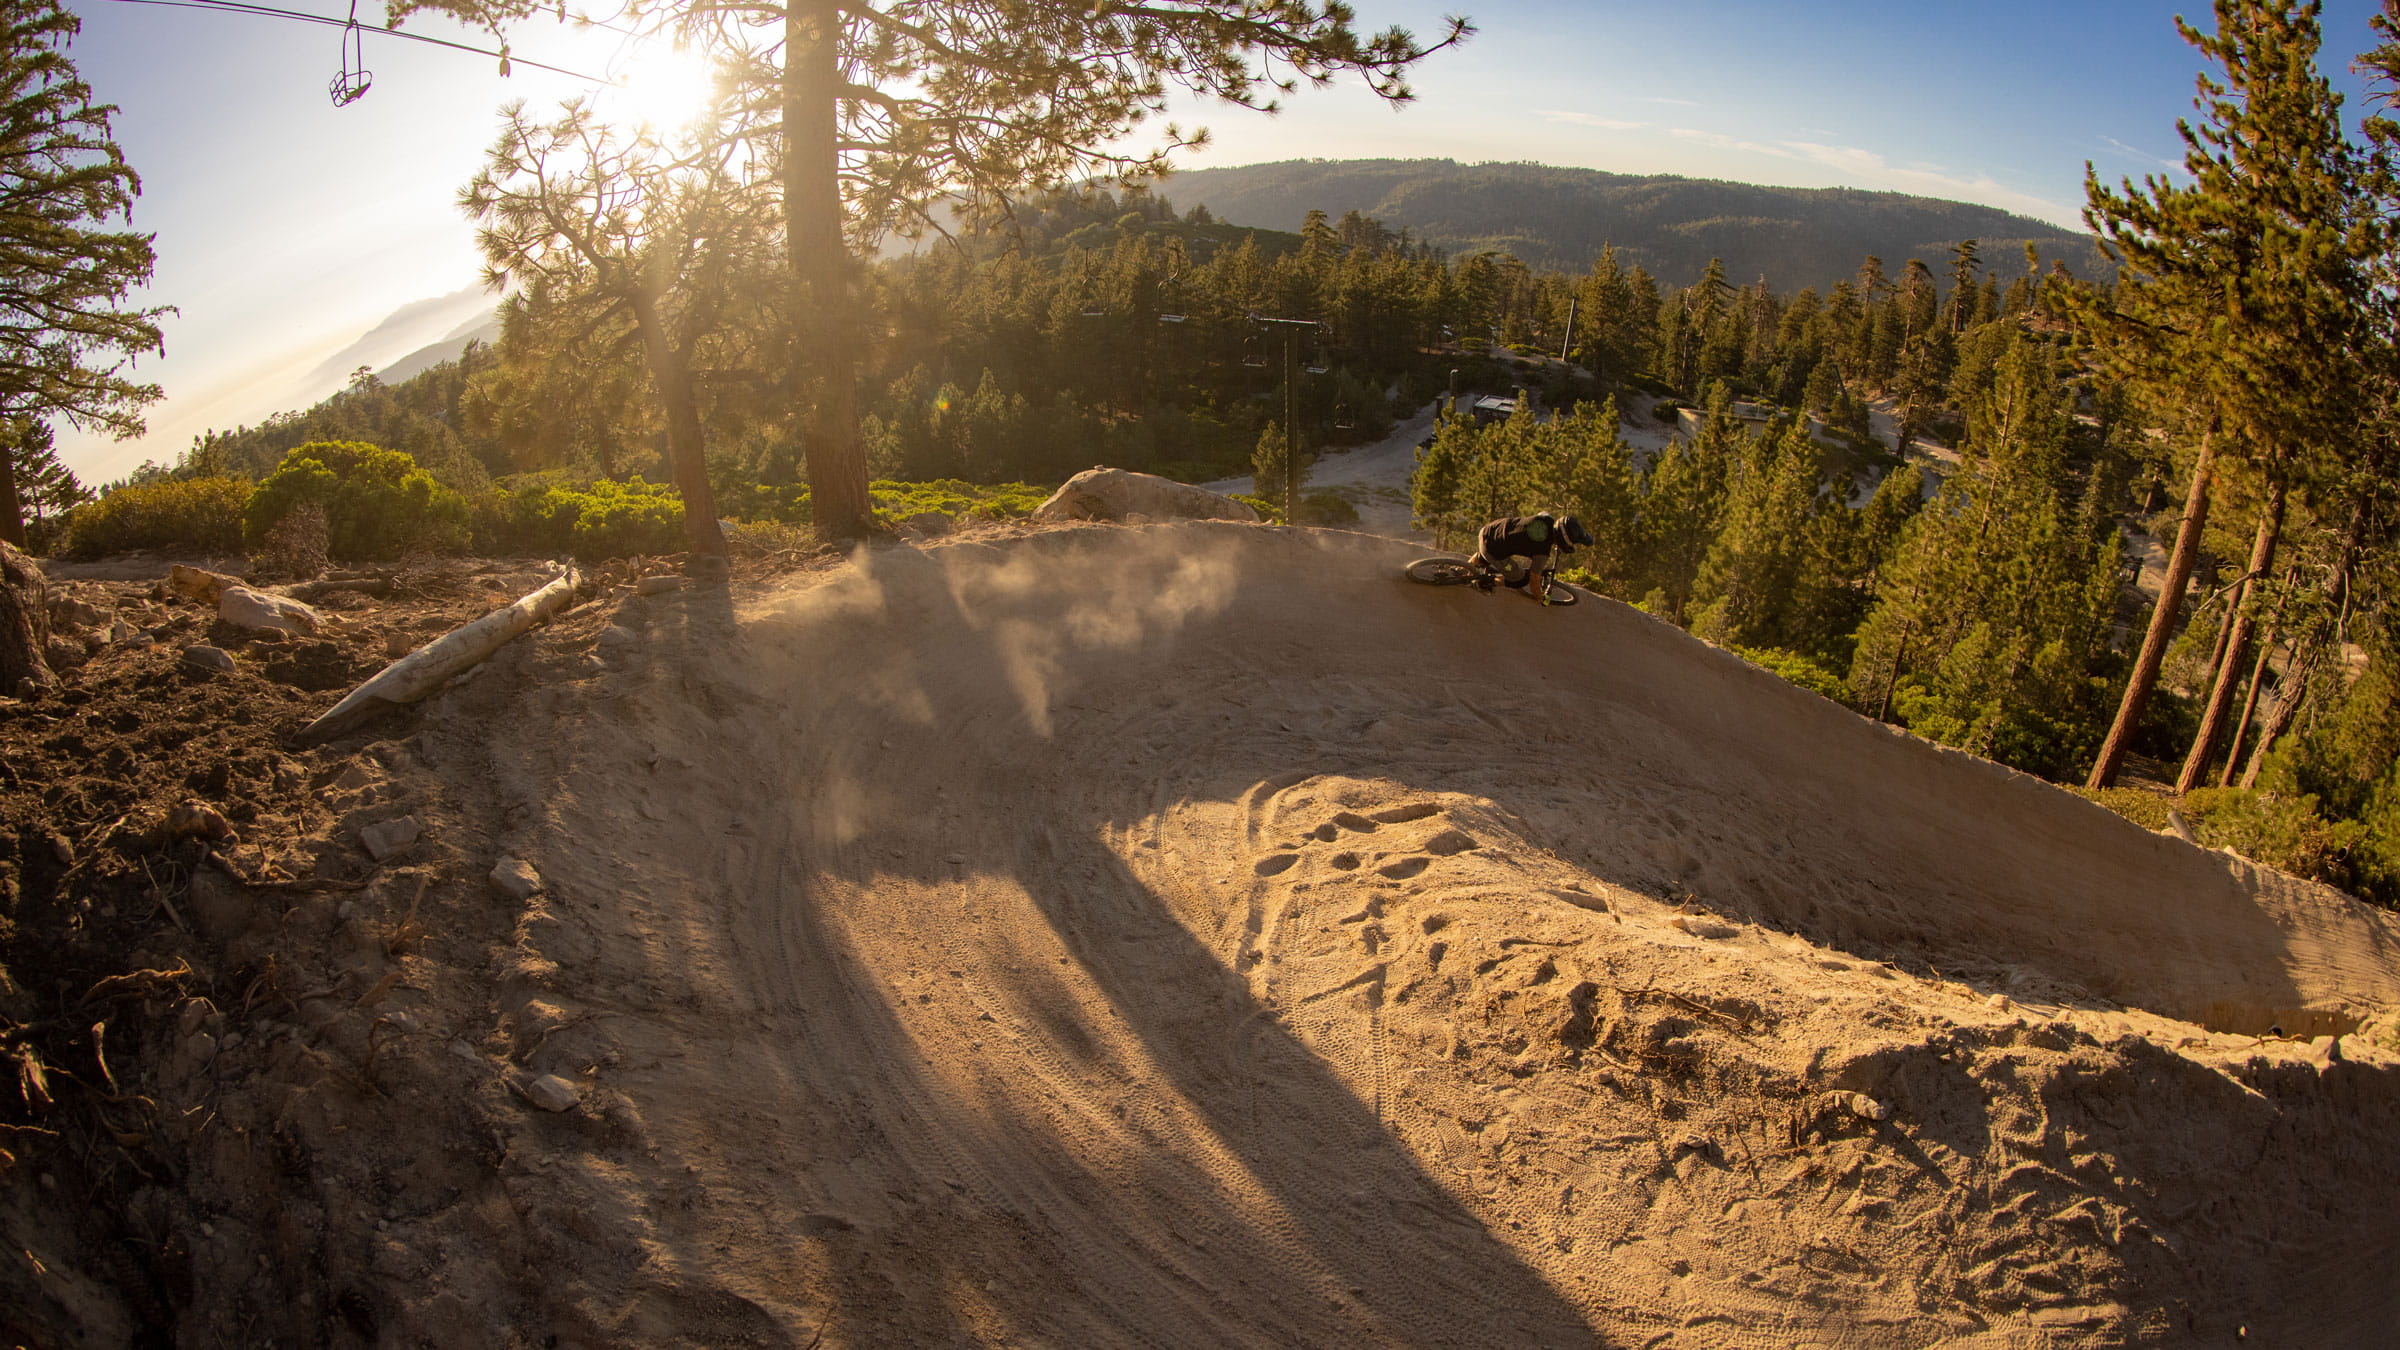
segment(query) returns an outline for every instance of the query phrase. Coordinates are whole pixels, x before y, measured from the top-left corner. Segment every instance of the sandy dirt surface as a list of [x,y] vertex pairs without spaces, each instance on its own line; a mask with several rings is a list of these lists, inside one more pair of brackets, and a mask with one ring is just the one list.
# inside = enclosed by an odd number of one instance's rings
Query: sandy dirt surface
[[[182,1263],[179,1332],[187,1344],[1900,1346],[2381,1345],[2400,1316],[2387,1255],[2400,1247],[2400,921],[2339,895],[2143,829],[2042,783],[1879,727],[1610,601],[1554,610],[1400,580],[1413,545],[1355,534],[1195,524],[989,532],[746,586],[615,593],[529,638],[426,708],[314,754],[317,848],[357,889],[267,893],[213,879],[194,893],[218,1005],[160,1014],[153,1095],[214,1114],[176,1136],[183,1181],[143,1201]],[[424,838],[376,864],[357,857],[355,831],[407,814]],[[522,900],[488,878],[511,859],[539,876]]]

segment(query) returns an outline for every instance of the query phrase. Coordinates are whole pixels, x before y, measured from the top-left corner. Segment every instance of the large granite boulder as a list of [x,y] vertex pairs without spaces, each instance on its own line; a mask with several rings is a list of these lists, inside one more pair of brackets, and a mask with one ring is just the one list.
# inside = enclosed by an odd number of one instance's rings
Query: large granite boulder
[[1102,520],[1106,521],[1192,519],[1254,522],[1261,518],[1252,507],[1227,496],[1157,476],[1113,468],[1096,467],[1075,475],[1031,514],[1034,519],[1046,521]]

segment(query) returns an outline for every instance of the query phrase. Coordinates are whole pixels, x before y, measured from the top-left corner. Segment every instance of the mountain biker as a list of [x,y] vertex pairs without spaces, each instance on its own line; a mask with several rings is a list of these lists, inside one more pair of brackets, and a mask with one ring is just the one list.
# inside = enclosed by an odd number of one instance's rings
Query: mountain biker
[[[1595,542],[1587,529],[1573,516],[1541,511],[1531,515],[1496,519],[1480,529],[1474,563],[1489,572],[1476,585],[1489,592],[1495,578],[1514,590],[1530,590],[1532,597],[1547,604],[1550,578],[1563,554]],[[1532,565],[1537,558],[1543,564],[1538,569]]]

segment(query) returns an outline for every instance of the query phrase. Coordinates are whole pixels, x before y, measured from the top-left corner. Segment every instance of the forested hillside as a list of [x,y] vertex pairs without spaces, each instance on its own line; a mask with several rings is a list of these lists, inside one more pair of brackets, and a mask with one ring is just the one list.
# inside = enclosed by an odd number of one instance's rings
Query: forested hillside
[[1988,256],[2014,255],[2029,241],[2080,276],[2094,276],[2107,265],[2087,235],[1989,207],[1887,192],[1786,188],[1666,176],[1637,176],[1526,163],[1459,164],[1448,160],[1295,161],[1184,172],[1167,181],[1164,191],[1234,223],[1296,231],[1309,210],[1369,215],[1449,253],[1499,250],[1541,269],[1580,270],[1606,246],[1665,281],[1688,285],[1716,259],[1737,283],[1765,279],[1778,289],[1828,288],[1870,254],[1890,260],[1943,257],[1962,240],[1978,239]]
[[[1412,503],[1419,526],[1455,545],[1482,520],[1548,505],[1575,511],[1602,539],[1577,579],[1734,649],[1864,714],[2022,769],[2105,793],[2126,765],[2173,779],[2204,838],[2386,899],[2400,899],[2400,700],[2394,691],[2393,330],[2387,305],[2394,176],[2383,149],[2346,142],[2306,25],[2287,24],[2258,39],[2278,65],[2207,47],[2244,92],[2206,105],[2210,134],[2288,144],[2291,153],[2223,165],[2194,150],[2193,185],[2093,192],[2124,274],[1986,239],[1852,258],[1823,286],[1764,283],[1713,257],[1680,282],[1611,247],[1547,268],[1510,253],[1442,251],[1413,231],[1329,200],[1286,233],[1245,229],[1153,190],[1089,190],[1021,205],[1006,230],[876,265],[857,393],[874,499],[888,520],[926,510],[1007,512],[1081,468],[1103,463],[1199,480],[1252,472],[1278,508],[1287,416],[1305,455],[1372,439],[1440,394],[1531,391],[1526,413],[1498,427],[1451,418],[1420,460]],[[815,520],[801,473],[805,375],[786,346],[776,239],[739,199],[652,224],[693,263],[661,305],[646,272],[561,266],[508,302],[501,341],[395,385],[366,378],[320,407],[205,439],[152,490],[241,505],[236,531],[267,551],[283,514],[322,497],[334,546],[675,551],[670,433],[683,415],[717,516],[791,530]],[[69,518],[70,547],[98,552],[155,538],[120,493]],[[1698,435],[1637,455],[1621,433],[1620,411],[1674,420],[1678,403],[1700,409]],[[1922,437],[1957,449],[1934,481],[1893,450]],[[380,486],[343,498],[343,465],[372,466]],[[1303,521],[1340,521],[1333,504],[1300,495]],[[1286,403],[1284,336],[1298,332],[1294,383]],[[2117,805],[2160,815],[2156,797]]]

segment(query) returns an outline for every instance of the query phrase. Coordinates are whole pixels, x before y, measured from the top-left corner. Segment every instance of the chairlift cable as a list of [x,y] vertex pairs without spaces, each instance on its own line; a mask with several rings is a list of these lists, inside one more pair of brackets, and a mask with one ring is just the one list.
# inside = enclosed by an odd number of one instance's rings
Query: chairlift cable
[[[118,3],[248,14],[347,28],[353,27],[353,21],[329,16],[248,3],[238,0],[109,0]],[[506,60],[511,66],[523,65],[599,85],[610,85],[615,82],[588,73],[471,45],[404,31],[378,28],[373,30],[380,35]],[[357,25],[362,38],[367,29],[362,25]]]

